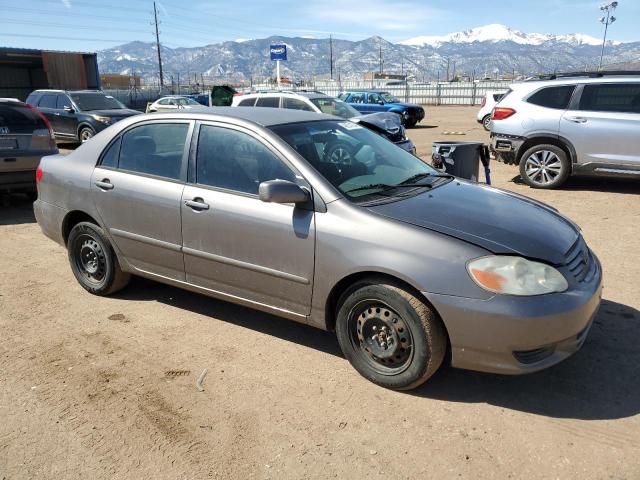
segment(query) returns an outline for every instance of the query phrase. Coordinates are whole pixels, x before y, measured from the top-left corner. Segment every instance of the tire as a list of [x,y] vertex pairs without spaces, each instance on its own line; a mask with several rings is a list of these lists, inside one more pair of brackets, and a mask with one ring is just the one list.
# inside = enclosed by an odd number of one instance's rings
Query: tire
[[556,145],[546,144],[540,144],[532,147],[525,151],[521,157],[519,163],[520,175],[523,181],[532,188],[545,189],[551,189],[556,188],[563,184],[569,176],[571,168],[569,160],[565,151]]
[[491,129],[491,114],[488,114],[484,116],[482,120],[482,124],[484,128],[486,131],[490,131]]
[[417,122],[417,120],[413,119],[409,119],[405,121],[405,128],[413,128],[416,126]]
[[79,143],[83,143],[87,141],[95,135],[95,131],[91,127],[85,126],[79,130],[78,137]]
[[325,161],[332,163],[343,165],[350,165],[354,160],[355,153],[353,147],[344,141],[336,141],[328,145],[324,154]]
[[343,294],[338,303],[336,323],[336,334],[342,351],[347,359],[360,374],[374,383],[387,388],[398,390],[408,390],[419,386],[434,374],[443,362],[447,345],[445,329],[437,315],[426,303],[404,289],[391,284],[385,279],[373,280],[357,282]]
[[67,241],[68,256],[72,271],[81,286],[94,295],[104,296],[112,294],[125,287],[130,279],[130,275],[121,270],[116,256],[111,245],[104,235],[103,230],[98,226],[89,222],[80,222],[72,228]]

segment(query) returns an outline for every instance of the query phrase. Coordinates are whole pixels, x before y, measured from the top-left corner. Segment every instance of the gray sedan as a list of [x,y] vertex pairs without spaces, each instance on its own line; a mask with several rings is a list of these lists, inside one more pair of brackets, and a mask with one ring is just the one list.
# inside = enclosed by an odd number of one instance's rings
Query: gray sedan
[[[67,248],[71,269],[82,287],[96,295],[109,295],[124,287],[133,274],[243,305],[335,332],[344,355],[364,377],[392,389],[409,389],[424,383],[448,357],[454,367],[513,374],[535,371],[557,363],[581,348],[601,300],[601,266],[574,224],[549,206],[511,193],[445,176],[371,131],[349,121],[322,114],[265,108],[221,108],[208,112],[141,115],[126,119],[104,130],[69,156],[47,156],[41,161],[35,215],[44,233]],[[353,156],[343,163],[326,154],[337,141],[358,145]]]

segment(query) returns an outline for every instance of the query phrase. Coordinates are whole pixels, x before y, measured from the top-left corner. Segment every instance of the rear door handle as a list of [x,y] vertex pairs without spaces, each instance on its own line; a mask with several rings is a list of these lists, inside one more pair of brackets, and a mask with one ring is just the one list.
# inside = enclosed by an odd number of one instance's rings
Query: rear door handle
[[210,208],[209,204],[205,203],[203,199],[199,197],[197,197],[192,200],[186,200],[185,199],[184,204],[194,210],[199,211],[207,210]]
[[98,187],[103,190],[111,190],[115,187],[114,186],[110,181],[109,179],[104,179],[101,181],[96,181],[95,184]]
[[587,119],[583,117],[564,117],[567,118],[565,119],[574,123],[586,123],[587,121]]

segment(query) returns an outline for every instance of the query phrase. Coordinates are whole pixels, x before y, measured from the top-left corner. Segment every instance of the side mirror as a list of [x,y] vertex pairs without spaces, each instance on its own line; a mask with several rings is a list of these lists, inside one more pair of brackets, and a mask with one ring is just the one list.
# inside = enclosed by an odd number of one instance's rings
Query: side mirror
[[69,113],[73,113],[74,111],[74,110],[71,106],[67,105],[63,107],[63,110]]
[[284,180],[269,180],[259,184],[259,199],[264,202],[279,203],[283,204],[288,203],[298,204],[307,202],[310,198],[309,192],[301,187],[292,182]]

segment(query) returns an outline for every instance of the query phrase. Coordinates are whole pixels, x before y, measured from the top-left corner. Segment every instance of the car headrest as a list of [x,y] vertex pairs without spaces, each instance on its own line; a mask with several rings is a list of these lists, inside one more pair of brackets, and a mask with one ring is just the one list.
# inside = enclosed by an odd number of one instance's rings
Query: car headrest
[[154,139],[150,136],[140,136],[133,139],[132,142],[131,149],[133,154],[154,154],[156,151],[156,144]]

